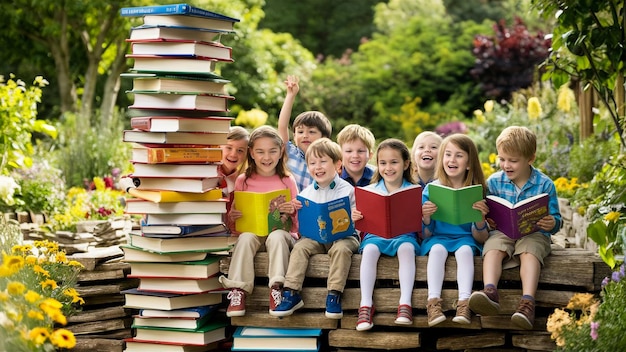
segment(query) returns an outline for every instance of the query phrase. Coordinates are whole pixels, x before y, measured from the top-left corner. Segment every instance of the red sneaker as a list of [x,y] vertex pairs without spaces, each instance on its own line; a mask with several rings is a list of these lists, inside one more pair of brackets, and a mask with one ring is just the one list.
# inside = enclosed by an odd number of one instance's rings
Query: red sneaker
[[274,311],[279,304],[280,306],[280,304],[282,300],[282,291],[283,291],[279,284],[275,284],[270,288],[269,295],[269,309],[270,311]]
[[244,316],[246,312],[245,308],[245,304],[246,292],[240,289],[235,288],[228,293],[227,297],[230,301],[226,314],[229,317],[233,317]]

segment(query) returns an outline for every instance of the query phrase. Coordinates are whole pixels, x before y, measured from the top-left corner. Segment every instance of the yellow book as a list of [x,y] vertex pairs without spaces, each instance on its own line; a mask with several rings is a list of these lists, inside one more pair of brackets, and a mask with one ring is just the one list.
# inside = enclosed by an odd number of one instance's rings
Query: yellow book
[[234,205],[236,209],[242,212],[242,216],[236,220],[235,227],[238,232],[251,232],[259,236],[266,236],[274,230],[279,229],[290,231],[292,224],[292,220],[290,216],[281,215],[277,206],[292,199],[288,189],[284,189],[268,192],[234,191]]
[[142,147],[134,147],[132,150],[131,160],[135,162],[152,164],[163,163],[198,163],[219,162],[222,158],[222,149],[218,147],[216,148],[205,147],[195,148],[164,148]]
[[222,190],[218,188],[209,190],[203,193],[180,192],[174,191],[145,190],[141,190],[136,188],[129,188],[128,193],[135,197],[154,202],[168,203],[172,202],[195,201],[211,201],[223,198]]

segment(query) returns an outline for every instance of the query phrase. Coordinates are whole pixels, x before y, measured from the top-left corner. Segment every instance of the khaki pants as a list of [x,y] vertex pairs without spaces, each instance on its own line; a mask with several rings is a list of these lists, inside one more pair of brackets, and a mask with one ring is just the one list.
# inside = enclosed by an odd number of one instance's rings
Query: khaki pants
[[354,236],[350,236],[338,240],[328,244],[323,244],[308,238],[302,238],[295,243],[291,254],[285,282],[284,286],[294,290],[301,290],[309,263],[309,259],[311,255],[328,253],[330,258],[329,273],[327,281],[327,289],[343,292],[349,272],[351,266],[352,256],[359,248],[359,240]]
[[255,275],[254,264],[254,257],[259,250],[265,249],[268,254],[268,270],[269,286],[275,283],[283,283],[285,279],[285,272],[288,265],[290,251],[296,241],[289,233],[283,230],[275,230],[266,237],[261,237],[249,232],[245,232],[239,235],[233,251],[229,268],[228,277],[222,276],[218,279],[224,288],[238,288],[243,290],[249,294],[253,292]]

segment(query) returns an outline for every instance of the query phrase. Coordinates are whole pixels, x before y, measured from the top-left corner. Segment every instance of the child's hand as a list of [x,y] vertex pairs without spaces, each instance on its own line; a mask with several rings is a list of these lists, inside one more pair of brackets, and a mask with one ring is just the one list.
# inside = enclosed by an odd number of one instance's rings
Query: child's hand
[[483,217],[484,219],[485,217],[489,211],[488,204],[487,206],[486,200],[483,199],[474,203],[472,206],[472,208],[481,212]]
[[296,210],[292,201],[287,201],[289,202],[284,202],[277,206],[280,213],[291,214],[293,214],[295,211]]
[[298,210],[302,208],[302,202],[296,198],[295,197],[292,201],[293,204],[295,209]]
[[437,210],[437,205],[430,201],[426,201],[422,206],[422,213],[424,220],[428,220],[425,222],[429,222],[430,218]]
[[231,221],[234,221],[239,218],[242,217],[242,212],[236,209],[232,208],[231,209],[228,215],[228,216]]
[[355,222],[359,220],[363,219],[363,217],[362,213],[355,208],[353,208],[351,212],[351,218],[353,222]]
[[286,80],[285,83],[287,90],[287,94],[290,95],[297,95],[299,91],[299,84],[298,86],[299,81],[298,77],[293,75],[288,75]]
[[556,222],[555,218],[551,215],[547,215],[541,219],[537,222],[537,226],[542,230],[544,231],[548,231],[552,230],[555,226]]

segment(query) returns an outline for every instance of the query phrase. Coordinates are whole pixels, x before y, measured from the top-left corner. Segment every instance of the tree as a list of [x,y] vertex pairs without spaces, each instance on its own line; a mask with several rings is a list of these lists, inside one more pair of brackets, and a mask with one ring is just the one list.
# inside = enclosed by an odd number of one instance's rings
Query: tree
[[623,1],[609,0],[580,1],[575,0],[534,0],[535,6],[540,9],[546,18],[556,18],[556,24],[553,32],[552,51],[546,66],[547,71],[543,79],[549,79],[558,87],[566,83],[572,78],[582,81],[585,90],[591,89],[595,90],[609,113],[623,150],[626,146],[625,126],[626,114],[624,80],[626,57],[624,46],[626,39],[626,6]]

